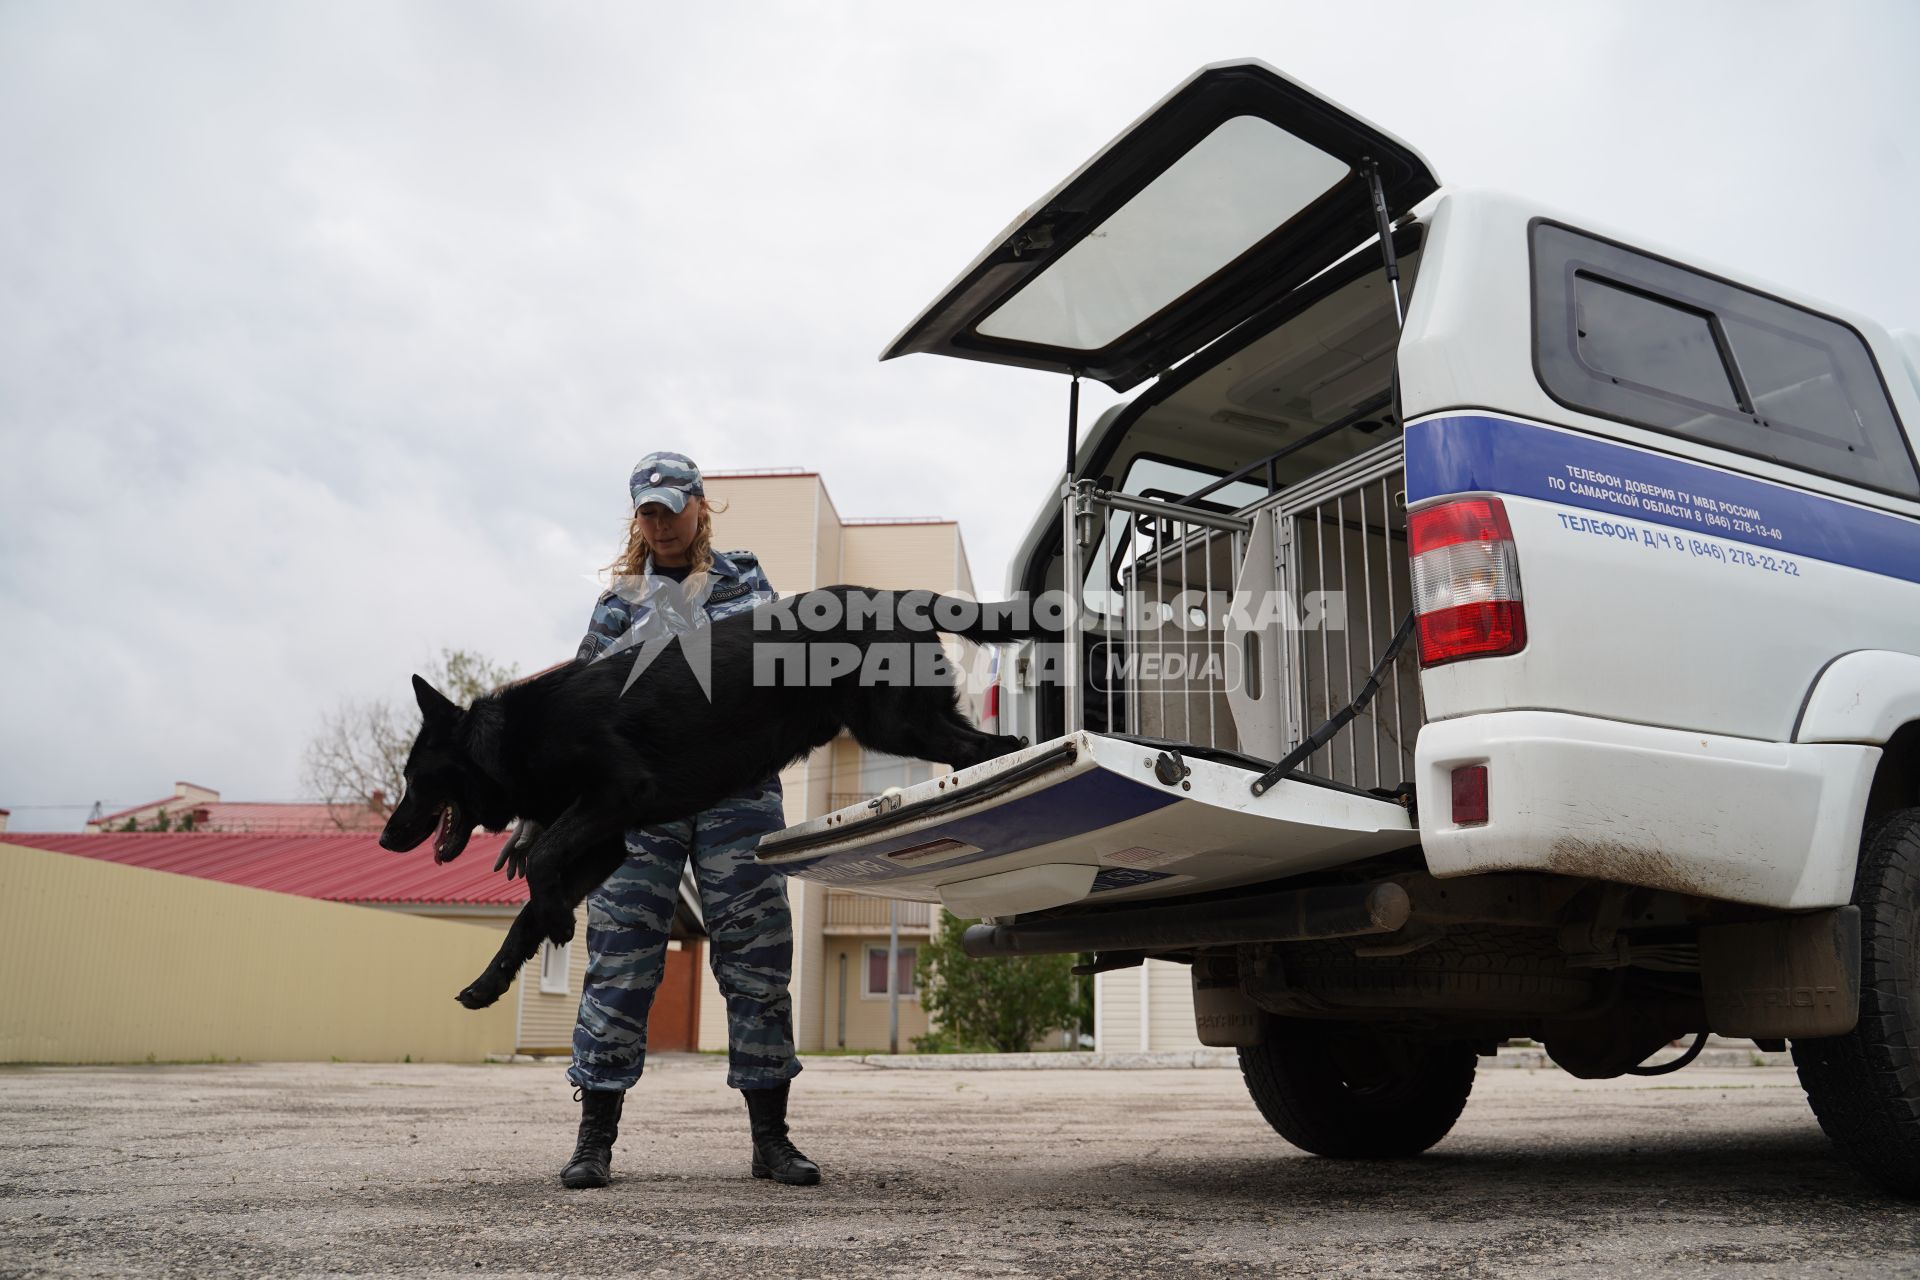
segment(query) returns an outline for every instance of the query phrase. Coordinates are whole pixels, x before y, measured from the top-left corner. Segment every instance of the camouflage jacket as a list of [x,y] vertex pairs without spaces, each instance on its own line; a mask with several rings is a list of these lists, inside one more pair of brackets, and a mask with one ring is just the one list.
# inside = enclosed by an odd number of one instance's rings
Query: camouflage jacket
[[[716,620],[745,611],[778,598],[754,554],[745,551],[713,552],[710,586],[704,607],[708,617]],[[597,658],[651,610],[641,583],[619,584],[598,599],[576,656],[583,661]]]

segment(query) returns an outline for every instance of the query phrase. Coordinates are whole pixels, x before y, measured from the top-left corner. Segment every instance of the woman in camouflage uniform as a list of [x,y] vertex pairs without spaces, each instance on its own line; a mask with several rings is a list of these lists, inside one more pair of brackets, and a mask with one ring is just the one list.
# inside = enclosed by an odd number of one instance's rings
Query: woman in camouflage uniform
[[[577,1147],[561,1176],[566,1187],[602,1187],[610,1181],[610,1157],[625,1092],[642,1074],[649,1009],[659,982],[684,866],[691,858],[711,950],[711,966],[727,1006],[730,1043],[728,1085],[743,1092],[751,1120],[753,1175],[799,1186],[819,1182],[820,1170],[788,1141],[785,1114],[791,1078],[802,1069],[794,1053],[789,993],[793,934],[783,875],[754,862],[760,837],[783,826],[781,783],[771,776],[690,819],[626,832],[629,860],[588,899],[588,971],[573,1038],[572,1080],[583,1108]],[[648,616],[647,597],[673,580],[715,620],[777,598],[752,554],[711,550],[711,521],[699,469],[684,455],[653,452],[636,465],[629,485],[635,509],[625,551],[615,565],[616,589],[599,598],[578,658],[595,661]]]

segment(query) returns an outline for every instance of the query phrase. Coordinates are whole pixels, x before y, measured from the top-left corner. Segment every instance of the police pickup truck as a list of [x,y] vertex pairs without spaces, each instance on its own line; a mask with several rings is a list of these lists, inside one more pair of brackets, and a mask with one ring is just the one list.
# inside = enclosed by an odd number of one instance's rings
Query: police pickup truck
[[1038,368],[1140,392],[1072,439],[1069,470],[1024,538],[1009,586],[1030,598],[1064,592],[1078,614],[1071,641],[1004,652],[988,713],[1029,749],[770,836],[760,856],[796,876],[981,917],[966,939],[975,954],[1093,953],[1096,970],[1170,959],[1190,965],[1200,1040],[1237,1048],[1252,1097],[1275,1130],[1307,1151],[1355,1157],[1411,1155],[1441,1139],[1465,1105],[1478,1055],[1524,1035],[1582,1078],[1632,1073],[1669,1042],[1714,1032],[1791,1050],[1818,1119],[1846,1156],[1890,1189],[1920,1195],[1920,336],[1499,194],[1445,190],[1415,149],[1262,63],[1203,68],[1014,222],[889,348]]

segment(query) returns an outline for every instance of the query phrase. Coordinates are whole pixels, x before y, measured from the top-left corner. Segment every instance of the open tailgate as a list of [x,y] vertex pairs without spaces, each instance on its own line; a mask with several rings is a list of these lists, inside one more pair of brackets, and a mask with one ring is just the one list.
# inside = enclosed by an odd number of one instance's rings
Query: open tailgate
[[875,896],[941,903],[961,917],[1006,916],[1060,906],[1092,897],[1134,900],[1191,893],[1281,878],[1414,845],[1419,837],[1406,809],[1392,801],[1304,781],[1285,780],[1258,798],[1248,788],[1257,771],[1232,763],[1188,757],[1121,737],[1079,732],[787,828],[763,839],[757,858],[793,876]]

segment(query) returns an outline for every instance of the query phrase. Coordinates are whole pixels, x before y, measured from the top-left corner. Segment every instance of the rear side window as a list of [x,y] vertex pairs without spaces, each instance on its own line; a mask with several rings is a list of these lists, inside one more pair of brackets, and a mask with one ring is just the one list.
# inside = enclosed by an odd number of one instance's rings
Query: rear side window
[[1721,409],[1737,409],[1738,403],[1725,361],[1717,344],[1711,315],[1634,291],[1584,271],[1574,275],[1576,353],[1584,365],[1616,382],[1622,378],[1666,395]]
[[1920,477],[1865,340],[1840,322],[1727,282],[1546,222],[1535,222],[1532,233],[1536,363],[1543,386],[1561,404],[1903,496],[1920,496]]

